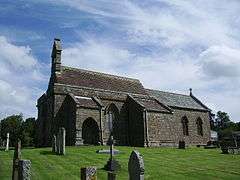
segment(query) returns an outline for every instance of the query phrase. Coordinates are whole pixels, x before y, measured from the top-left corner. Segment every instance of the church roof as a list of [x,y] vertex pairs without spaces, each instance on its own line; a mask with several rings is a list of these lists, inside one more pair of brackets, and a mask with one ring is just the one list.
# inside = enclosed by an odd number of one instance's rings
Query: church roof
[[145,110],[152,111],[163,112],[170,113],[173,111],[169,110],[171,109],[167,107],[157,100],[152,97],[148,96],[138,96],[134,95],[136,96],[131,96],[135,101],[143,107],[147,109]]
[[77,86],[92,88],[99,89],[122,92],[137,94],[146,94],[145,90],[143,86],[139,80],[130,78],[113,75],[97,72],[90,71],[86,70],[73,68],[64,66],[62,66],[62,72],[56,78],[56,82],[58,83],[70,85]]
[[152,96],[153,96],[157,99],[164,104],[165,104],[171,107],[187,108],[191,109],[204,110],[210,110],[199,103],[192,97],[190,95],[186,95],[173,93],[160,91],[158,90],[146,89],[147,93]]
[[79,96],[75,96],[73,97],[77,100],[77,104],[82,107],[93,108],[98,108],[98,105],[97,104],[92,98],[88,97]]

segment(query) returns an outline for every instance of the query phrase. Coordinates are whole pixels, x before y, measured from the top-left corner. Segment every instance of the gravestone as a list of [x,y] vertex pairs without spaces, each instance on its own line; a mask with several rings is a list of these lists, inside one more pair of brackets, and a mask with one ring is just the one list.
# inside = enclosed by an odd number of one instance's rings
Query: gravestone
[[185,149],[185,141],[179,141],[179,144],[178,149]]
[[58,154],[60,153],[60,135],[59,130],[56,137],[56,152],[55,150],[56,154]]
[[97,180],[97,168],[95,167],[83,167],[85,168],[81,168],[81,180]]
[[18,180],[19,178],[19,161],[21,157],[21,142],[19,139],[15,146],[15,148],[13,160],[13,165],[12,176],[12,180]]
[[29,160],[19,160],[19,175],[18,173],[19,177],[19,180],[30,180],[31,178],[31,170],[30,172],[31,168],[31,161]]
[[7,135],[6,146],[5,151],[8,151],[9,149],[9,133],[7,133]]
[[56,135],[53,135],[52,142],[52,152],[54,152],[55,153],[57,149],[57,144],[56,140],[57,142]]
[[66,133],[65,128],[61,127],[61,129],[60,127],[56,137],[54,134],[53,138],[52,147],[52,151],[59,155],[65,155],[65,141]]
[[65,128],[61,127],[63,128],[60,128],[59,133],[60,131],[60,139],[59,142],[60,140],[59,146],[60,144],[59,153],[61,155],[65,155],[65,137],[66,135]]
[[144,164],[142,155],[137,151],[135,150],[131,153],[128,164],[129,179],[132,180],[144,180]]
[[110,156],[109,160],[108,160],[106,165],[105,165],[104,169],[108,171],[116,171],[120,170],[121,167],[119,163],[115,158],[114,160],[114,144],[113,146],[114,142],[113,137],[111,134],[110,141]]

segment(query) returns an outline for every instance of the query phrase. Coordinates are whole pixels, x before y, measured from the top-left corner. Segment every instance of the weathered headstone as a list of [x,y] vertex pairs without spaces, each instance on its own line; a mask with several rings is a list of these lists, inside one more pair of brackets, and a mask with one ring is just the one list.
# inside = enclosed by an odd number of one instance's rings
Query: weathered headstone
[[59,130],[56,137],[56,152],[55,150],[56,154],[58,154],[60,153],[60,135]]
[[137,151],[133,150],[131,154],[129,160],[128,164],[129,178],[131,180],[144,180],[144,164],[142,155]]
[[57,141],[56,143],[57,139],[56,141],[56,135],[53,135],[52,142],[52,152],[54,152],[55,153],[57,149]]
[[179,141],[179,144],[178,149],[185,149],[185,141]]
[[19,179],[17,180],[30,180],[31,178],[31,170],[30,172],[31,168],[31,161],[29,160],[19,160],[19,174],[18,172]]
[[12,180],[18,180],[19,178],[19,161],[21,157],[21,142],[19,139],[18,142],[16,144],[14,153],[13,162],[12,178]]
[[65,155],[65,137],[66,135],[65,128],[61,127],[63,128],[60,128],[59,132],[60,130],[60,144],[59,142],[60,146],[59,150],[60,150],[59,154],[61,155]]
[[83,167],[85,168],[81,168],[81,180],[97,180],[97,168],[95,167]]
[[119,162],[115,159],[114,158],[114,144],[113,146],[114,142],[113,137],[112,135],[110,138],[110,157],[107,163],[104,168],[105,170],[112,171],[116,171],[120,170],[121,167]]
[[7,133],[7,135],[6,146],[5,151],[8,151],[9,149],[9,133]]

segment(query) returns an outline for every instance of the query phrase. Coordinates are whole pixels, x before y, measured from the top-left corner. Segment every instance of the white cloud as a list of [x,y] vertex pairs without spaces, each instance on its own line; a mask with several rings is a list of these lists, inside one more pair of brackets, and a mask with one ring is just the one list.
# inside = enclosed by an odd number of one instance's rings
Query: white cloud
[[63,64],[65,64],[74,67],[84,68],[92,70],[102,71],[115,74],[118,73],[119,69],[120,69],[129,64],[134,57],[134,54],[132,54],[127,50],[117,48],[109,44],[102,42],[97,42],[93,40],[87,40],[86,42],[73,44],[71,47],[64,49],[63,54]]
[[205,74],[210,76],[214,78],[226,77],[231,78],[235,78],[233,77],[239,78],[240,76],[240,49],[236,49],[230,48],[226,46],[211,46],[200,54],[200,58],[202,65],[203,70]]
[[0,57],[1,61],[5,61],[5,62],[10,64],[12,67],[17,68],[30,68],[36,65],[37,61],[31,55],[31,49],[28,47],[26,47],[16,46],[6,41],[8,40],[3,36],[0,36],[0,46],[1,52]]
[[[240,20],[239,16],[240,8],[240,2],[237,0],[227,1],[229,0],[214,0],[178,1],[180,0],[134,1],[127,0],[119,1],[112,1],[106,0],[94,1],[62,0],[58,1],[54,0],[45,0],[45,1],[70,7],[69,12],[73,8],[79,10],[80,15],[87,16],[90,24],[93,21],[102,25],[105,29],[100,32],[96,32],[94,37],[85,37],[87,32],[82,33],[82,28],[74,29],[74,32],[80,32],[82,41],[74,43],[63,50],[63,63],[70,66],[83,68],[139,78],[147,87],[181,92],[186,92],[189,87],[194,88],[194,93],[208,105],[217,110],[227,111],[233,118],[233,120],[238,120],[240,96],[238,92],[240,92],[239,67],[240,37]],[[29,64],[31,68],[35,64],[30,59],[34,58],[27,47],[21,48],[17,47],[22,54],[21,57],[25,59],[24,53],[29,59],[27,65],[22,61],[15,63],[26,69]],[[41,77],[36,69],[31,72],[31,77],[37,79]],[[4,75],[11,74],[10,68],[5,68],[0,73]],[[61,23],[76,28],[74,22],[67,21]],[[7,67],[11,60],[5,58],[8,64],[0,62],[0,67]],[[119,39],[114,39],[110,36],[119,33]],[[144,47],[148,49],[147,54],[144,50]]]
[[[78,10],[91,14],[95,17],[101,16],[99,23],[107,24],[113,29],[118,29],[124,34],[129,35],[119,44],[113,44],[114,40],[97,38],[93,38],[82,43],[76,43],[71,47],[64,50],[63,60],[65,64],[73,66],[123,75],[126,75],[141,79],[145,86],[160,89],[184,92],[190,87],[193,87],[197,96],[216,110],[226,110],[236,121],[240,99],[239,94],[233,93],[240,90],[239,69],[240,71],[240,46],[239,42],[240,38],[239,24],[240,20],[238,14],[240,10],[240,5],[239,1],[196,1],[192,2],[188,1],[174,1],[160,0],[154,3],[148,3],[144,1],[136,3],[128,0],[109,3],[109,1],[69,1],[61,0],[62,3]],[[129,45],[137,47],[142,46],[150,46],[152,54],[145,54],[140,51],[132,51],[128,49]],[[108,24],[107,20],[114,17],[116,21]],[[122,20],[120,24],[118,20]]]
[[41,90],[37,88],[39,87],[38,83],[44,79],[45,77],[39,70],[41,67],[37,60],[31,53],[31,49],[27,46],[17,46],[9,42],[4,36],[0,36],[0,98],[0,118],[10,114],[22,113],[27,116],[35,116],[36,108],[34,108],[36,103],[36,99],[40,94]]

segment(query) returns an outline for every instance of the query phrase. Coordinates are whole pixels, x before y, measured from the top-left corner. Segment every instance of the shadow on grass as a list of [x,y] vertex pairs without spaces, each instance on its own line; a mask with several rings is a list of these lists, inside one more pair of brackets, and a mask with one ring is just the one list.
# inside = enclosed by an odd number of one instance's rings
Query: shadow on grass
[[40,150],[40,154],[43,155],[57,155],[57,154],[51,151],[42,150],[41,152]]

